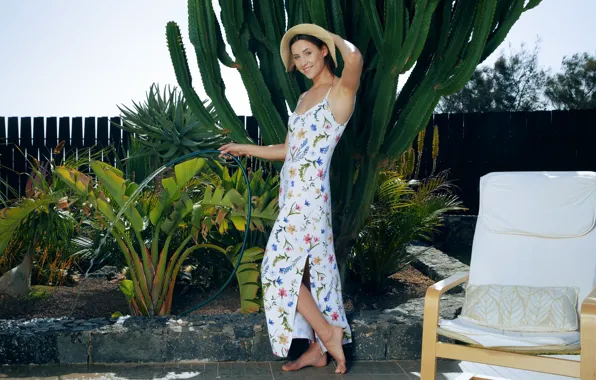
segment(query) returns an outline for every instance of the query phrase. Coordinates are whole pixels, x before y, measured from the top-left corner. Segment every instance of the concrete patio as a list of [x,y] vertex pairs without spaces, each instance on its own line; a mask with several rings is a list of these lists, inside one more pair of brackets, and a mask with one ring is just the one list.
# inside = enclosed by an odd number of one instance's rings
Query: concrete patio
[[[165,380],[184,379],[229,379],[262,380],[280,379],[301,380],[337,379],[370,380],[394,379],[398,380],[419,379],[420,362],[415,360],[409,361],[379,361],[371,362],[359,361],[348,363],[348,373],[343,375],[334,374],[335,366],[333,361],[325,368],[307,368],[297,372],[286,373],[281,370],[282,362],[255,362],[187,363],[159,365],[138,365],[132,364],[46,366],[22,366],[0,367],[0,379],[80,380],[103,379],[107,380],[118,379],[161,379]],[[439,361],[437,380],[470,379],[473,374],[495,379],[526,380],[563,380],[571,378],[465,362],[447,361]]]

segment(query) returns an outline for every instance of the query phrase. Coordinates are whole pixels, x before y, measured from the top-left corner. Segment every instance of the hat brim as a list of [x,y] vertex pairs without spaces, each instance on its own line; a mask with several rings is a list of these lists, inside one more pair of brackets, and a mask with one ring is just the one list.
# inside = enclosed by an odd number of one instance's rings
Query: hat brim
[[320,26],[313,24],[298,24],[288,30],[282,38],[280,45],[280,54],[284,65],[287,72],[292,71],[294,64],[289,43],[294,36],[300,34],[312,35],[324,42],[327,46],[330,54],[336,66],[337,66],[336,53],[336,48],[330,33]]

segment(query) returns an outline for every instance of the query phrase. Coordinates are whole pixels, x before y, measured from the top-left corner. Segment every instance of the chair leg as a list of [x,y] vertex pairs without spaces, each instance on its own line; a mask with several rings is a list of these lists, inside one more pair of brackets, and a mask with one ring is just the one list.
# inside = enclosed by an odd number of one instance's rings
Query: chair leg
[[596,380],[596,305],[594,302],[594,298],[596,298],[596,289],[588,298],[589,302],[583,301],[581,312],[581,325],[580,329],[581,333],[580,376],[581,380]]
[[423,348],[422,355],[421,363],[420,376],[421,380],[436,380],[437,359],[434,353],[427,352],[426,355]]
[[589,352],[589,350],[584,350],[583,346],[581,350],[580,367],[580,372],[581,380],[596,380],[596,356],[593,352]]
[[422,380],[436,380],[437,360],[436,354],[437,334],[436,327],[430,327],[425,326],[423,332],[420,376]]

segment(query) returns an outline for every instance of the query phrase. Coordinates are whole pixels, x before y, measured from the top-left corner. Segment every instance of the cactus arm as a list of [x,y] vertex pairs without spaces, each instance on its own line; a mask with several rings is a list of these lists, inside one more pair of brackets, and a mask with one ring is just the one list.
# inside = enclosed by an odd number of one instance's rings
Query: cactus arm
[[515,0],[515,2],[501,12],[499,19],[499,27],[489,37],[484,50],[481,60],[482,61],[492,54],[505,38],[511,28],[519,18],[523,11],[524,0]]
[[408,113],[409,117],[402,122],[403,127],[400,134],[393,142],[393,144],[389,144],[387,149],[384,153],[393,155],[396,152],[406,151],[411,144],[411,136],[414,135],[426,126],[440,98],[431,91],[427,91],[420,94],[418,98],[413,100],[414,105],[411,108],[411,112]]
[[455,92],[460,88],[468,81],[479,62],[483,52],[492,22],[496,5],[496,0],[479,0],[474,26],[474,31],[471,41],[467,46],[467,50],[465,55],[451,77],[436,87],[440,95],[447,95]]
[[404,140],[410,142],[413,136],[417,133],[417,129],[420,125],[415,123],[420,123],[427,113],[427,109],[428,105],[439,99],[438,95],[433,91],[432,84],[433,77],[432,73],[428,73],[416,89],[403,110],[400,114],[396,124],[387,137],[384,145],[381,150],[385,155],[392,156],[404,145]]
[[281,40],[281,36],[285,33],[286,29],[285,21],[286,17],[285,14],[284,1],[282,0],[275,0],[273,3],[274,9],[275,15],[276,13],[276,18],[279,22],[277,24],[278,28],[276,31],[276,36],[278,36]]
[[[285,102],[286,100],[290,109],[295,109],[300,92],[296,81],[289,76],[285,71],[281,57],[278,50],[281,39],[280,34],[275,31],[280,27],[273,27],[271,23],[266,23],[266,34],[263,34],[255,13],[248,13],[250,29],[254,37],[263,44],[268,47],[269,55],[259,54],[259,60],[261,63],[261,72],[266,75],[273,73],[276,75],[269,75],[269,79],[272,83],[273,87],[269,88],[281,88],[284,99],[279,99],[282,106],[277,108],[279,112],[287,118],[287,112]],[[274,10],[270,8],[271,4],[269,0],[259,2],[255,1],[255,10],[259,11],[261,20],[267,20],[268,15],[273,14]],[[272,66],[265,68],[263,63],[272,61]]]
[[178,25],[174,22],[168,22],[166,29],[168,47],[178,83],[190,107],[201,123],[214,127],[215,124],[209,112],[205,109],[204,105],[192,87],[192,80],[184,47]]
[[449,37],[444,51],[438,52],[442,60],[437,76],[442,78],[455,67],[460,57],[461,51],[466,43],[472,30],[477,5],[475,1],[459,2],[459,0],[455,8],[455,12],[452,23],[453,27],[449,34]]
[[332,31],[337,34],[343,37],[346,36],[346,33],[344,25],[344,18],[341,7],[340,0],[331,0],[329,3],[330,13],[329,11],[331,21]]
[[530,0],[524,9],[524,11],[525,11],[529,10],[537,6],[541,3],[542,0]]
[[[394,112],[390,124],[393,127],[386,137],[382,149],[383,155],[392,156],[403,144],[403,138],[411,140],[412,127],[403,124],[411,112],[423,112],[427,111],[412,110],[419,101],[421,94],[425,92],[434,94],[433,86],[436,81],[438,68],[432,65],[439,59],[435,53],[438,47],[443,42],[437,32],[431,34],[410,76],[410,78],[403,87],[396,103]],[[439,21],[444,19],[444,15],[437,15],[430,27],[434,31],[441,31],[443,28]],[[407,146],[402,149],[406,150]]]
[[194,0],[188,0],[189,39],[194,46],[205,91],[211,99],[218,115],[224,127],[231,130],[230,134],[237,142],[246,139],[246,133],[243,124],[235,113],[225,94],[225,85],[220,71],[219,62],[217,55],[217,36],[215,24],[218,23],[210,1]]
[[288,9],[288,28],[295,25],[302,23],[306,23],[310,22],[308,15],[308,11],[306,8],[304,0],[286,0],[286,9]]
[[220,62],[226,66],[231,68],[235,68],[236,64],[234,60],[230,57],[226,50],[225,46],[225,42],[223,40],[222,32],[220,27],[219,22],[215,22],[215,26],[217,42],[217,55]]
[[[400,54],[398,49],[390,48],[400,44],[400,35],[396,30],[400,28],[400,24],[395,22],[388,22],[385,30],[383,44],[383,58],[381,59],[379,72],[376,77],[376,84],[378,87],[374,89],[375,99],[367,149],[368,154],[372,155],[376,155],[382,142],[393,111],[396,100],[396,96],[399,73],[393,64]],[[402,17],[403,6],[397,2],[387,2],[385,9],[385,20],[396,20]]]
[[417,1],[413,19],[405,40],[396,63],[395,62],[396,69],[400,74],[408,70],[413,66],[422,50],[422,49],[427,38],[431,20],[438,3],[438,0],[428,0],[424,1]]
[[[395,44],[397,44],[393,46],[393,49],[400,51],[404,42],[404,37],[405,29],[404,25],[407,21],[404,16],[405,11],[403,6],[398,6],[397,9],[391,12],[391,7],[395,4],[391,2],[385,2],[385,19],[387,20],[394,16],[395,20],[387,24],[385,28],[385,33],[384,40],[387,41],[387,34],[394,35]],[[386,53],[390,47],[386,45],[384,47],[384,53]]]
[[322,27],[327,30],[329,30],[327,19],[326,11],[325,2],[321,0],[306,0],[308,11],[311,19],[313,23]]
[[226,35],[239,66],[238,70],[240,74],[249,98],[253,114],[259,123],[263,138],[263,144],[268,145],[282,143],[285,139],[287,132],[285,125],[271,101],[272,96],[260,72],[253,53],[248,50],[249,34],[248,28],[244,22],[244,17],[240,17],[241,10],[238,10],[238,2],[234,0],[221,0],[220,3],[222,10],[222,22],[226,31]]
[[376,10],[375,2],[367,0],[361,0],[362,10],[363,11],[367,26],[369,32],[372,37],[375,46],[377,50],[382,51],[383,43],[383,35],[381,23]]
[[440,12],[440,27],[438,31],[439,35],[439,40],[436,52],[443,52],[446,46],[448,40],[451,23],[452,13],[452,2],[448,1],[442,2],[442,8],[439,8]]
[[[352,12],[353,16],[349,18],[346,24],[348,27],[345,32],[348,40],[354,43],[354,45],[358,47],[363,57],[366,57],[371,37],[369,32],[365,14],[359,1],[355,1],[351,3],[351,7],[348,11]],[[371,63],[365,59],[365,66]]]

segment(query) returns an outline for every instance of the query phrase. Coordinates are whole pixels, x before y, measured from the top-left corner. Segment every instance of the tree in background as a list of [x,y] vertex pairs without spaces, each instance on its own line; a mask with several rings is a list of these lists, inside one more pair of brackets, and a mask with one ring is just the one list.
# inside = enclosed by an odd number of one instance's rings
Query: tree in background
[[545,95],[555,109],[565,110],[576,109],[591,109],[596,108],[596,56],[589,55],[587,52],[582,54],[575,54],[570,58],[564,57],[562,63],[562,72],[548,78],[545,91]]
[[483,66],[476,69],[471,79],[462,90],[452,95],[442,98],[437,108],[438,112],[449,113],[504,111],[514,112],[519,111],[532,111],[546,109],[546,103],[543,97],[544,88],[549,74],[538,65],[539,42],[537,42],[533,51],[529,51],[523,43],[519,51],[510,50],[509,56],[502,52],[492,67],[488,66]]

